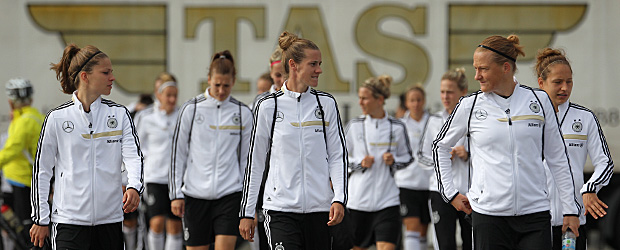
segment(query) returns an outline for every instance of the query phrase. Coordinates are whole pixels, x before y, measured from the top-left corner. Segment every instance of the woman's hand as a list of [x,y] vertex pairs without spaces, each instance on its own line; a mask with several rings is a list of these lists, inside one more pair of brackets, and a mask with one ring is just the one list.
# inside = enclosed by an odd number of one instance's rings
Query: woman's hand
[[178,217],[182,218],[184,214],[184,208],[185,204],[184,199],[176,199],[172,201],[171,202],[171,209],[172,213]]
[[129,188],[123,195],[123,199],[122,201],[124,205],[123,206],[123,210],[125,213],[129,213],[135,211],[138,207],[140,200],[140,196],[136,190],[132,188]]

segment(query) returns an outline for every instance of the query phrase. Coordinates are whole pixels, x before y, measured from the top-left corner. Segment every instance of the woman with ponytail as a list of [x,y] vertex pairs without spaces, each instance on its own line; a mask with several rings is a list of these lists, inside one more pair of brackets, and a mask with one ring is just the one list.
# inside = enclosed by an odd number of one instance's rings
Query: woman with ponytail
[[169,192],[172,212],[177,216],[182,218],[185,244],[188,250],[207,250],[212,243],[217,250],[234,250],[238,233],[237,227],[239,220],[237,212],[241,198],[243,171],[247,161],[250,133],[252,129],[252,113],[246,105],[230,96],[231,91],[236,79],[236,73],[232,54],[227,50],[214,54],[207,76],[209,86],[205,92],[189,100],[180,108],[172,143],[172,163],[169,174]]
[[[498,36],[488,37],[477,46],[473,58],[473,65],[476,73],[475,79],[480,82],[481,90],[462,98],[443,126],[433,144],[433,155],[439,191],[444,201],[451,204],[458,210],[471,214],[475,249],[551,249],[550,209],[546,182],[544,159],[559,187],[562,202],[563,230],[569,227],[576,235],[579,224],[578,216],[580,208],[575,202],[571,170],[552,102],[544,91],[519,84],[514,77],[517,55],[525,55],[516,35],[506,37]],[[452,167],[452,148],[463,136],[467,136],[472,167],[470,186],[466,194],[462,194],[453,181],[454,171]]]
[[[286,80],[280,90],[260,99],[254,108],[255,126],[252,135],[248,163],[245,174],[239,229],[243,238],[252,241],[254,237],[254,219],[257,203],[262,202],[265,229],[270,249],[331,249],[331,240],[328,226],[339,225],[344,215],[344,206],[347,202],[346,189],[347,182],[346,175],[347,157],[342,127],[336,101],[330,94],[316,90],[321,69],[321,51],[312,41],[298,37],[288,32],[283,32],[280,36],[279,41]],[[264,187],[264,195],[259,196]]]
[[[548,93],[554,106],[563,135],[572,171],[576,198],[583,210],[579,215],[580,227],[575,249],[582,250],[587,249],[586,226],[586,215],[590,214],[595,219],[605,216],[608,206],[598,198],[597,193],[600,189],[608,184],[613,172],[614,164],[609,151],[606,140],[597,118],[591,110],[575,103],[569,101],[573,85],[573,72],[569,62],[562,50],[545,48],[538,51],[535,69],[538,80],[539,87]],[[553,236],[553,250],[562,250],[562,229],[563,225],[561,203],[559,192],[556,182],[549,174],[549,170],[547,169],[547,180],[551,203],[551,221]],[[594,172],[590,179],[585,182],[583,172],[588,155],[594,167]]]
[[347,151],[349,152],[349,164],[348,169],[350,176],[349,192],[351,196],[349,203],[353,235],[354,250],[366,249],[375,244],[378,250],[391,250],[395,249],[401,230],[399,190],[394,179],[394,173],[398,170],[403,169],[413,162],[413,158],[406,126],[401,120],[389,116],[384,107],[386,99],[390,97],[390,88],[392,77],[385,75],[367,79],[358,90],[359,103],[364,115],[351,120],[348,124],[346,130]]
[[[42,246],[48,234],[53,249],[123,249],[123,237],[122,228],[123,212],[128,213],[136,210],[143,188],[143,158],[140,150],[138,137],[128,110],[123,106],[102,98],[101,95],[109,95],[113,85],[114,77],[110,58],[94,46],[78,47],[71,43],[66,47],[59,63],[53,64],[51,69],[55,70],[64,93],[72,95],[71,100],[50,111],[45,118],[41,132],[33,170],[32,191],[31,197],[33,226],[30,232],[31,239],[35,246]],[[127,171],[128,181],[126,191],[122,189],[121,168],[124,163]],[[54,192],[51,210],[48,204],[52,183]]]

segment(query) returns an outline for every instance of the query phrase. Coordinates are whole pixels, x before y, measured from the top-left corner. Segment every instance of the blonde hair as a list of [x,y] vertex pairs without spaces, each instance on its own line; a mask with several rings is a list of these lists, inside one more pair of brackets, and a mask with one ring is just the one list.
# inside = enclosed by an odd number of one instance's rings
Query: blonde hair
[[482,41],[476,50],[477,51],[484,49],[494,52],[492,57],[494,62],[501,65],[507,62],[510,64],[513,70],[513,74],[516,70],[516,60],[518,55],[525,56],[525,54],[523,50],[523,46],[519,45],[519,37],[513,34],[507,37],[506,38],[498,35],[491,36]]
[[446,72],[445,72],[441,79],[442,80],[448,80],[456,82],[459,89],[459,90],[463,91],[468,89],[468,83],[467,79],[465,75],[465,68],[460,68],[453,69]]
[[385,100],[389,98],[391,94],[390,90],[390,86],[392,82],[392,77],[388,75],[381,75],[377,77],[371,77],[366,80],[361,84],[360,88],[366,88],[371,91],[373,97],[378,98],[381,96],[383,96]]

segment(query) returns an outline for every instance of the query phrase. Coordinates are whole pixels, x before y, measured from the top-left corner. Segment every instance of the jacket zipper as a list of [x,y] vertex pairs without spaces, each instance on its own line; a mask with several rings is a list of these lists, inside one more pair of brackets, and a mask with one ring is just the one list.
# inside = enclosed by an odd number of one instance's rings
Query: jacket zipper
[[95,188],[94,188],[96,184],[95,172],[95,166],[94,137],[92,127],[92,122],[91,124],[90,122],[89,127],[91,129],[90,134],[91,148],[90,152],[91,158],[91,177],[92,179],[91,192],[93,200],[92,209],[91,225],[95,225],[96,211],[96,201]]
[[217,111],[216,132],[216,136],[215,140],[212,141],[212,145],[215,149],[215,156],[214,158],[215,160],[213,168],[213,178],[211,192],[211,197],[216,197],[217,195],[216,188],[217,190],[217,170],[219,159],[219,148],[221,147],[218,147],[217,142],[219,142],[220,131],[221,111],[221,106],[219,103],[217,106]]
[[514,203],[513,211],[513,215],[517,216],[518,206],[517,192],[518,178],[518,171],[516,161],[516,156],[514,144],[514,138],[512,126],[512,122],[510,114],[510,108],[505,111],[508,119],[510,144],[512,168],[513,176],[513,205]]
[[297,99],[297,110],[298,120],[299,128],[298,126],[299,131],[300,149],[301,174],[301,179],[302,183],[301,188],[302,206],[302,210],[305,214],[306,210],[305,193],[305,181],[304,160],[304,149],[303,132],[301,114],[301,101],[300,103],[301,94],[300,94]]

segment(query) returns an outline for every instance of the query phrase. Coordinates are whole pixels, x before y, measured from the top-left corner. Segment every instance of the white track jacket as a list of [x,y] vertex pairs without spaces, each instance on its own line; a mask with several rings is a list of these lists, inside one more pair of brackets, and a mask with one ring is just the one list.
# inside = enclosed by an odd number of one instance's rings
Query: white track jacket
[[[429,190],[429,182],[430,178],[434,173],[433,168],[420,163],[419,158],[414,156],[415,160],[405,168],[396,171],[394,176],[396,184],[399,188],[404,188],[414,190]],[[426,130],[430,115],[426,111],[419,122],[411,118],[408,111],[407,111],[401,121],[406,125],[409,139],[410,147],[413,153],[416,154],[420,149],[421,140],[423,137]]]
[[[286,83],[281,90],[262,98],[254,108],[255,124],[251,142],[248,163],[245,173],[243,193],[240,214],[242,218],[254,218],[260,184],[266,167],[269,168],[264,190],[262,209],[298,213],[329,212],[332,202],[338,202],[347,205],[347,178],[346,174],[347,158],[344,135],[336,101],[330,94],[309,88],[303,94],[287,90]],[[333,183],[333,190],[329,185]]]
[[[568,101],[558,107],[559,111],[558,113],[560,124],[571,165],[575,186],[575,196],[583,208],[583,193],[597,193],[600,189],[608,184],[613,172],[614,164],[601,128],[595,115],[592,111],[582,106]],[[554,179],[548,175],[547,178],[550,192],[552,223],[553,226],[559,226],[563,224],[562,210],[560,197]],[[590,179],[584,183],[584,178],[583,171],[588,155],[589,155],[594,167],[594,172]],[[580,212],[580,224],[583,225],[587,222],[584,214]]]
[[48,225],[50,221],[50,213],[48,202],[52,175],[55,177],[51,221],[57,223],[89,226],[119,222],[123,220],[122,201],[122,186],[121,167],[124,163],[127,170],[128,180],[127,189],[131,188],[141,193],[143,189],[143,158],[140,150],[138,137],[128,110],[123,106],[100,97],[91,104],[89,113],[84,112],[82,105],[74,93],[71,101],[67,102],[52,110],[46,116],[40,136],[34,164],[31,197],[33,222],[38,225]]
[[453,183],[450,155],[451,147],[462,137],[470,133],[470,149],[473,171],[471,186],[467,196],[473,210],[482,214],[497,216],[516,216],[550,210],[546,179],[544,172],[543,158],[547,160],[549,167],[557,182],[561,192],[563,215],[578,215],[579,210],[574,193],[572,175],[562,137],[553,106],[546,92],[516,83],[515,90],[509,99],[509,108],[503,110],[494,99],[500,97],[493,93],[477,92],[462,98],[444,125],[433,146],[433,154],[440,192],[446,202],[450,202],[458,193]]
[[[426,130],[421,142],[418,154],[419,163],[434,169],[434,161],[432,155],[432,145],[437,136],[440,132],[443,125],[448,118],[450,114],[445,110],[436,113],[430,116],[428,122]],[[471,172],[471,168],[469,163],[469,159],[466,161],[459,157],[452,157],[451,168],[453,179],[453,184],[459,193],[467,194],[468,190],[469,180]],[[428,182],[430,191],[439,192],[437,178],[433,170]],[[469,153],[469,148],[467,144],[467,139],[465,136],[460,139],[457,142],[453,147],[460,146],[464,146]]]
[[144,165],[144,183],[168,184],[168,178],[171,160],[172,139],[178,112],[177,107],[169,114],[159,108],[159,101],[150,107],[138,113],[134,119],[141,143],[141,148],[145,158]]
[[226,100],[221,102],[210,96],[207,89],[204,93],[186,102],[180,109],[174,134],[173,141],[171,166],[169,176],[169,182],[170,200],[183,199],[186,195],[196,198],[208,200],[215,200],[230,194],[241,191],[243,178],[243,171],[246,163],[253,118],[250,109],[244,104],[229,96]]
[[[383,118],[375,119],[367,115],[353,119],[348,123],[346,131],[347,149],[349,156],[350,185],[349,190],[350,199],[348,205],[351,209],[368,212],[376,212],[388,207],[400,206],[399,191],[393,176],[396,170],[405,168],[413,162],[413,158],[406,127],[402,121],[388,116],[386,111]],[[366,156],[374,156],[374,162],[370,168],[362,168],[361,163]],[[383,160],[383,155],[386,151],[394,155],[394,163],[389,167]]]

